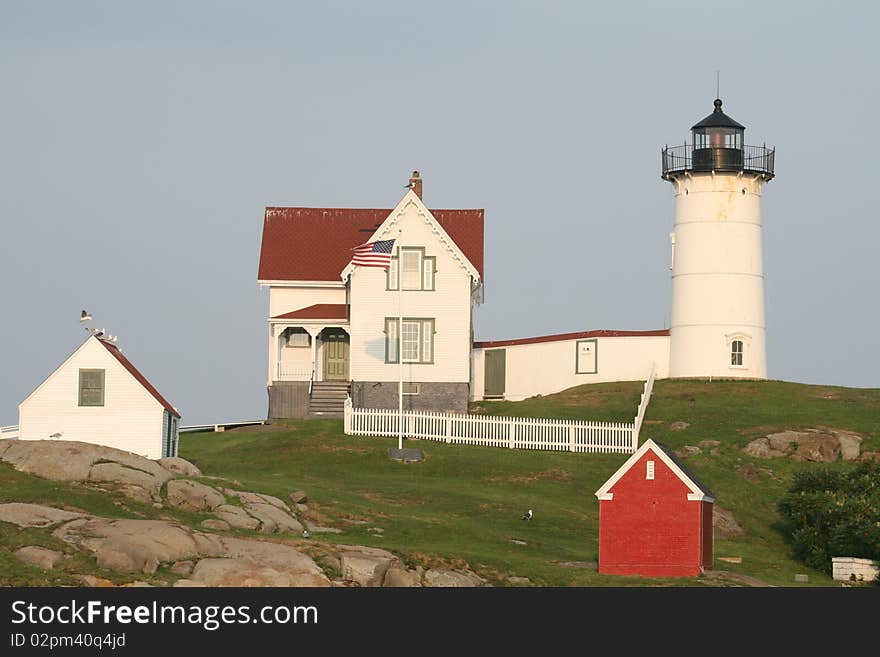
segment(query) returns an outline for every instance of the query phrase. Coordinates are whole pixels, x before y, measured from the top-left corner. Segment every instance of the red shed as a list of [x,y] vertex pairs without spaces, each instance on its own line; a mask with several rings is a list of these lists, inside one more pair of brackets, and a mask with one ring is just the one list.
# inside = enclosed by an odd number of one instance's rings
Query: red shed
[[711,492],[669,449],[649,439],[595,492],[599,502],[599,572],[608,574],[639,575],[651,577],[695,576],[712,567],[713,539],[713,510],[714,498]]

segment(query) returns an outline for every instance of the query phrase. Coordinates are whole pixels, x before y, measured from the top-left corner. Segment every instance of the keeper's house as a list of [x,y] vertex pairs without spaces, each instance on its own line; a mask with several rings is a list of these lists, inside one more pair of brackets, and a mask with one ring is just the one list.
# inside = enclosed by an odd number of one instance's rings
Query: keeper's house
[[[394,209],[362,209],[266,207],[257,283],[269,288],[268,351],[268,417],[341,416],[345,397],[350,394],[355,407],[398,408],[398,381],[402,375],[405,409],[466,411],[470,393],[474,304],[481,299],[483,280],[483,209],[429,210],[422,201],[422,179],[415,171],[406,194]],[[366,242],[395,239],[390,268],[351,265],[352,249]],[[398,335],[398,318],[402,315],[402,335]]]
[[19,405],[19,440],[43,440],[56,439],[100,444],[128,451],[153,459],[177,455],[180,414],[139,371],[114,343],[91,335]]
[[664,577],[695,576],[712,567],[713,549],[713,516],[714,498],[710,490],[666,447],[648,439],[605,483],[596,493],[599,503],[599,573]]

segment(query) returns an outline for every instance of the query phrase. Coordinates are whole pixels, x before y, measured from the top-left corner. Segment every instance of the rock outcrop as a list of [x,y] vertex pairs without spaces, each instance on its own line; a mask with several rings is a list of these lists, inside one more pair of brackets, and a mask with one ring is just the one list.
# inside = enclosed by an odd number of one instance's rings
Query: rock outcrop
[[860,447],[863,437],[856,433],[849,431],[821,427],[801,430],[789,430],[775,433],[752,440],[742,449],[746,454],[760,458],[769,458],[788,457],[794,460],[826,463],[841,460],[858,460],[860,456]]

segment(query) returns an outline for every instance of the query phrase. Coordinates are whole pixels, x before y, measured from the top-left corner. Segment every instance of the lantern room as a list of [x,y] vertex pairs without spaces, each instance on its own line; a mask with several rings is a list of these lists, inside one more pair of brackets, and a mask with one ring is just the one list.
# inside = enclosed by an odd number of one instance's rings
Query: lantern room
[[745,146],[744,141],[744,133],[745,127],[723,112],[721,99],[715,99],[713,112],[692,127],[692,142],[681,146],[666,146],[662,153],[663,162],[662,177],[667,180],[677,174],[687,172],[711,173],[718,172],[744,172],[760,174],[765,180],[773,179],[775,149],[763,146]]

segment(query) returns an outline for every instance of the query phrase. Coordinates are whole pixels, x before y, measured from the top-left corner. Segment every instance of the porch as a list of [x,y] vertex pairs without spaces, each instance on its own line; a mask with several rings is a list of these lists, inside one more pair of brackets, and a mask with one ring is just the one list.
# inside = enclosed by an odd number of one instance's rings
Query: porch
[[321,304],[270,318],[270,344],[268,385],[269,391],[269,418],[322,416],[342,417],[342,404],[349,391],[350,372],[348,307],[343,304]]

